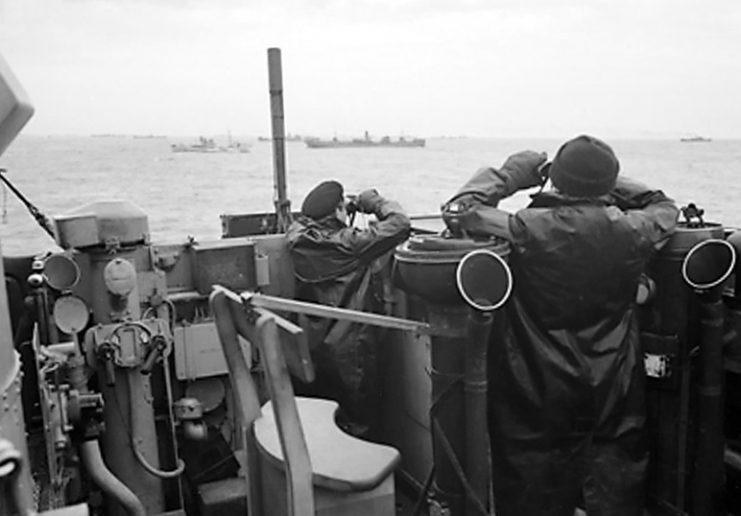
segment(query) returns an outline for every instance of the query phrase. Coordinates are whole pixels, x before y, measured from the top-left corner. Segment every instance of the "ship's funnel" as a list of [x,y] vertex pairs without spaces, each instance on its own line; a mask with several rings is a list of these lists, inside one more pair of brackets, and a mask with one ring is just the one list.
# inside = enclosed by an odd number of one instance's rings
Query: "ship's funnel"
[[718,239],[708,239],[697,244],[689,251],[682,264],[682,276],[687,284],[697,290],[707,291],[722,284],[730,275],[733,271],[736,263],[736,252],[734,246],[726,240]]
[[512,275],[509,267],[502,257],[488,249],[481,249],[470,252],[461,259],[456,270],[456,281],[459,292],[466,303],[476,310],[487,312],[495,310],[504,304],[508,299],[512,289]]

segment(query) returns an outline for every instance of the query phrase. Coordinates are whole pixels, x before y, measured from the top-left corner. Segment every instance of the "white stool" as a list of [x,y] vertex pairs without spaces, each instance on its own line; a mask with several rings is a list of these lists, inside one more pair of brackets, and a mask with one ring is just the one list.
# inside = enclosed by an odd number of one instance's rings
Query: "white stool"
[[[349,435],[339,429],[334,420],[338,404],[332,400],[296,397],[296,404],[311,462],[316,514],[323,516],[338,516],[345,515],[362,516],[395,515],[395,497],[393,471],[399,462],[400,454],[395,448],[364,441]],[[262,408],[262,416],[254,422],[254,432],[259,452],[262,487],[263,509],[265,514],[280,516],[288,514],[286,501],[287,497],[283,455],[276,426],[272,403],[268,401]]]

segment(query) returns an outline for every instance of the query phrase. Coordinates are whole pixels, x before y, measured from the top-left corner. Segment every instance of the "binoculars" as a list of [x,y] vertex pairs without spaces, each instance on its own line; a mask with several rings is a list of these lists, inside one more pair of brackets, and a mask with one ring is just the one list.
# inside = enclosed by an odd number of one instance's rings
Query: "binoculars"
[[353,216],[359,211],[359,207],[357,203],[357,195],[346,195],[346,201],[345,208],[348,216]]
[[545,183],[549,178],[549,174],[552,163],[553,162],[547,161],[538,167],[538,171],[539,175],[543,178],[543,183]]

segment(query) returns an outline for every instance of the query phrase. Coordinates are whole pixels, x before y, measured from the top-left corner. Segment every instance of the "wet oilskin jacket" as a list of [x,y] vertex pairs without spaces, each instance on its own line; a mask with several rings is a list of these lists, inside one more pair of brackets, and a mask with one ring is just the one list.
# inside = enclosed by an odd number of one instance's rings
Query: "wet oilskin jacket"
[[[397,202],[383,199],[376,207],[375,215],[378,220],[366,229],[350,228],[332,215],[317,221],[301,215],[290,227],[286,236],[294,267],[297,299],[330,306],[382,313],[388,294],[390,276],[388,262],[391,250],[408,237],[411,225],[410,220]],[[329,397],[338,401],[342,410],[350,420],[361,425],[370,426],[380,409],[380,389],[378,383],[376,329],[366,325],[322,318],[305,318],[301,323],[308,336],[317,378],[312,385],[299,385],[296,390],[304,394]]]
[[503,339],[492,339],[489,351],[489,424],[495,504],[498,516],[571,515],[582,499],[589,515],[643,515],[645,475],[648,457],[645,432],[645,373],[640,347],[635,298],[640,276],[653,252],[667,240],[676,225],[678,209],[664,194],[620,177],[612,194],[596,199],[575,199],[551,191],[535,195],[529,206],[503,219],[495,204],[518,188],[518,175],[490,169],[478,173],[458,194],[469,203],[469,215],[461,224],[472,233],[491,233],[493,219],[506,221],[505,235],[511,242],[510,264],[513,272],[513,295],[505,307]]

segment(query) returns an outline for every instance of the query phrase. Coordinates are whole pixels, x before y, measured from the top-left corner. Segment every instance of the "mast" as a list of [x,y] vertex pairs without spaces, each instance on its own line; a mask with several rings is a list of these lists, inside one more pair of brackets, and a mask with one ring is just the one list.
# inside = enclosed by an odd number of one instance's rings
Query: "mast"
[[276,213],[276,228],[278,232],[285,232],[291,221],[290,201],[287,197],[285,155],[285,140],[282,75],[281,52],[279,48],[268,48],[269,87],[271,104],[272,138],[274,173],[274,202]]

